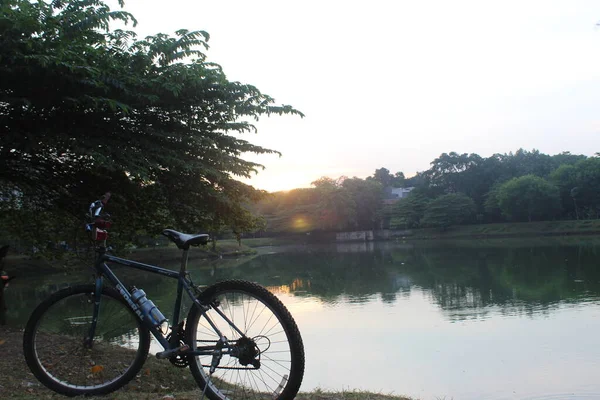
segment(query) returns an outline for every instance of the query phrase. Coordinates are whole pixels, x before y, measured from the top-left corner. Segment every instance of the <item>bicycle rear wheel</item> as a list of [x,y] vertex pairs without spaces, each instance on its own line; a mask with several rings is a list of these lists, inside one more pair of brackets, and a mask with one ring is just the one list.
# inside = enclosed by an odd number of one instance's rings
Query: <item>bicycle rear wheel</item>
[[26,326],[23,345],[26,362],[33,373],[44,385],[56,392],[69,396],[106,394],[118,389],[131,380],[141,368],[149,352],[150,338],[148,330],[142,326],[138,318],[114,289],[103,288],[100,303],[97,323],[91,338],[95,299],[95,285],[81,285],[60,290],[39,305],[32,314]]
[[[289,400],[294,398],[298,391],[303,378],[305,358],[302,340],[296,324],[289,312],[277,297],[263,287],[247,281],[232,280],[218,283],[208,288],[200,295],[199,300],[210,307],[206,314],[227,339],[228,344],[223,344],[201,310],[197,306],[191,309],[186,322],[186,341],[193,350],[208,346],[218,347],[222,346],[222,355],[201,355],[188,357],[191,372],[202,390],[206,390],[207,397],[213,400],[261,399],[278,400]],[[218,360],[218,365],[211,375],[210,370]],[[241,333],[231,326],[229,321],[233,322]],[[218,312],[222,312],[229,320],[224,319]]]

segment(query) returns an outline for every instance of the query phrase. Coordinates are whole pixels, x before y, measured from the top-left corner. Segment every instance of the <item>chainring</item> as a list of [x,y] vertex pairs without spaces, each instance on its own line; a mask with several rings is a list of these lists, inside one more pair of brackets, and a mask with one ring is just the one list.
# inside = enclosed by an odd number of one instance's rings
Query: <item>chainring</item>
[[[183,322],[181,322],[167,335],[166,339],[170,343],[172,348],[180,346],[184,344],[183,339],[185,335],[185,331],[183,326]],[[188,357],[184,355],[174,355],[168,359],[173,365],[179,368],[186,368],[189,364]]]

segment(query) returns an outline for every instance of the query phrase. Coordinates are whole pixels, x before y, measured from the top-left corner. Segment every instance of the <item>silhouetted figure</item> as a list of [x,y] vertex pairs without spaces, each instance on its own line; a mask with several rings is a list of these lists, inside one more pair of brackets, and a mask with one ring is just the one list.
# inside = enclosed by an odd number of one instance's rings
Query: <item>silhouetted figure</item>
[[[8,276],[4,271],[0,271],[0,325],[6,325],[6,313],[7,309],[4,296],[4,292],[6,287],[7,287],[10,280],[14,279],[14,275],[13,277]],[[7,255],[9,246],[3,246],[0,250],[0,267],[2,267],[4,263],[4,259]]]

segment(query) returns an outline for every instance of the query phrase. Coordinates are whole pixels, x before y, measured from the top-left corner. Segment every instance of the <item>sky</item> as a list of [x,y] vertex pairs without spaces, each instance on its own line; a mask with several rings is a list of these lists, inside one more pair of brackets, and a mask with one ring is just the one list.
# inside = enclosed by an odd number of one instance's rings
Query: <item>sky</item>
[[290,104],[307,116],[275,116],[259,120],[257,134],[246,134],[243,139],[282,152],[282,157],[249,155],[245,158],[262,163],[266,168],[246,183],[270,191],[307,187],[320,176],[365,178],[381,167],[411,176],[430,167],[430,162],[444,152],[476,153],[483,157],[523,149],[555,154],[565,151],[590,156],[600,151],[600,7],[599,1],[569,0],[435,1],[373,0],[367,1],[307,0],[299,1],[243,0],[127,0],[124,8],[138,18],[137,34],[173,33],[176,29],[205,30],[210,34],[208,60],[220,64],[230,80],[254,85],[281,104]]

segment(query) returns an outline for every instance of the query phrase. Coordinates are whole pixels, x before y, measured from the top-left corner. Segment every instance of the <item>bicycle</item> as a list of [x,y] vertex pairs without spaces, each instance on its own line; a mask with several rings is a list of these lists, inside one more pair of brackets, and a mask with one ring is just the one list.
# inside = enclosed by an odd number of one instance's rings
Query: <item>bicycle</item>
[[[111,193],[107,193],[102,199],[91,204],[89,214],[93,222],[85,226],[96,244],[95,283],[69,287],[53,294],[34,310],[26,325],[23,342],[25,358],[28,366],[39,381],[52,390],[67,396],[108,394],[127,384],[141,369],[149,353],[151,334],[165,349],[155,354],[158,359],[167,359],[176,367],[189,368],[204,397],[214,400],[261,399],[291,400],[296,396],[303,378],[305,358],[302,338],[293,317],[277,297],[258,284],[240,280],[223,281],[204,288],[195,285],[187,271],[188,252],[191,246],[206,245],[210,240],[208,234],[187,234],[167,229],[163,233],[183,251],[179,272],[118,257],[108,254],[106,244],[111,217],[102,213]],[[117,264],[178,280],[172,321],[168,322],[162,313],[140,288],[126,288],[107,264]],[[183,290],[193,302],[186,319],[180,319]]]

